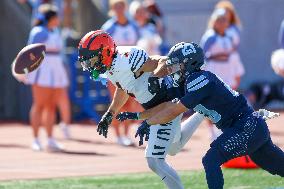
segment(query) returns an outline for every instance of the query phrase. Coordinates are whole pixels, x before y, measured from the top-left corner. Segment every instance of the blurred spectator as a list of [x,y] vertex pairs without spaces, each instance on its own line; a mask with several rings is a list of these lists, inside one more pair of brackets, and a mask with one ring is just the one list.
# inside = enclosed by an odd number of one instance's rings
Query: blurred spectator
[[159,48],[160,48],[160,51],[161,55],[166,55],[168,52],[170,48],[170,45],[169,45],[165,35],[166,29],[166,27],[163,20],[163,15],[158,5],[155,1],[156,0],[144,0],[144,3],[149,13],[150,13],[149,16],[148,22],[154,24],[156,28],[156,29],[160,36],[162,40],[162,41]]
[[41,125],[45,126],[48,138],[47,149],[51,151],[57,151],[62,150],[62,146],[56,142],[56,141],[53,137],[53,127],[55,122],[56,106],[58,106],[61,111],[62,119],[66,122],[70,122],[70,108],[68,95],[66,89],[68,85],[68,79],[61,55],[63,45],[61,36],[57,28],[60,22],[57,13],[57,9],[55,6],[48,4],[43,4],[39,6],[37,18],[34,23],[32,30],[31,30],[28,43],[30,44],[35,43],[44,43],[46,46],[46,55],[40,67],[35,71],[28,74],[27,83],[32,85],[33,102],[30,114],[30,121],[32,126],[34,138],[32,145],[32,149],[38,151],[43,149],[38,137],[40,124]]
[[[244,70],[244,69],[238,50],[240,43],[240,36],[241,22],[235,10],[234,6],[230,1],[226,0],[222,0],[216,4],[215,9],[225,9],[226,11],[226,17],[229,22],[229,25],[226,31],[226,35],[230,37],[232,39],[233,43],[233,50],[230,55],[230,62],[235,65],[235,67],[240,69],[239,71],[243,76]],[[240,83],[240,76],[236,76],[236,86],[238,87]]]
[[37,19],[38,12],[39,8],[40,5],[45,4],[51,4],[55,5],[58,9],[57,13],[60,19],[63,17],[63,6],[64,0],[18,0],[19,3],[28,3],[32,8],[32,24],[36,18]]
[[149,55],[156,55],[160,54],[160,52],[159,48],[161,44],[162,40],[157,31],[155,25],[149,22],[148,23],[149,17],[149,13],[145,5],[139,1],[135,0],[134,2],[133,0],[129,7],[129,11],[130,15],[134,18],[138,25],[140,34],[140,38],[137,43],[138,44],[136,45],[141,47],[149,53]]
[[136,23],[127,17],[127,1],[125,0],[110,0],[109,3],[110,9],[109,13],[111,17],[104,25],[103,23],[102,30],[106,31],[112,36],[118,46],[129,46],[136,45],[137,42],[139,38],[139,31],[137,26]]
[[284,49],[284,18],[283,20],[280,27],[279,34],[279,40],[281,48]]
[[144,2],[145,6],[150,14],[148,20],[148,22],[153,24],[155,25],[158,32],[163,39],[164,37],[165,31],[165,27],[162,18],[162,13],[159,8],[155,0],[145,0]]
[[229,23],[227,19],[225,9],[216,9],[213,13],[211,17],[208,25],[208,29],[203,36],[201,40],[201,45],[204,50],[206,58],[207,63],[205,68],[219,76],[227,84],[234,89],[237,89],[239,84],[239,79],[244,73],[244,67],[240,64],[236,64],[236,62],[231,60],[231,56],[234,51],[234,46],[233,41],[231,37],[227,35],[226,31],[229,26]]
[[[135,22],[127,17],[127,0],[110,0],[109,3],[110,9],[109,13],[111,17],[104,25],[103,23],[102,29],[109,33],[113,38],[117,45],[122,46],[135,46],[139,38],[139,30]],[[129,134],[129,128],[132,121],[120,122],[113,118],[112,126],[113,124],[117,138],[117,143],[124,146],[129,146],[134,144],[132,140],[130,139]],[[131,97],[123,107],[120,111],[138,111],[143,108]],[[108,81],[108,88],[112,97],[113,97],[116,88]],[[122,127],[124,131],[122,135],[120,131],[120,127]]]
[[[32,24],[37,23],[40,18],[38,17],[42,17],[42,13],[39,12],[39,7],[44,4],[48,4],[53,5],[56,7],[57,11],[56,13],[59,20],[58,19],[59,24],[63,19],[63,16],[64,12],[62,11],[67,11],[67,15],[66,17],[70,16],[68,11],[64,8],[62,7],[69,6],[70,6],[71,2],[71,0],[18,0],[18,2],[23,3],[29,3],[32,8],[32,16],[31,21],[32,19]],[[57,97],[61,99],[56,101],[56,105],[59,110],[61,120],[60,124],[59,124],[65,138],[68,139],[70,138],[70,132],[68,126],[69,124],[70,126],[71,118],[70,104],[67,87],[62,90],[62,91],[60,96]],[[70,23],[68,21],[68,25],[67,23],[66,26],[70,27]],[[63,49],[60,49],[60,53],[63,53]],[[59,48],[63,48],[63,44],[59,44],[62,46]],[[62,42],[61,38],[59,42]]]
[[[234,54],[235,49],[234,44],[232,39],[226,32],[229,26],[229,21],[227,20],[226,11],[225,9],[215,9],[211,16],[210,21],[209,19],[208,29],[203,36],[201,40],[201,45],[204,50],[207,62],[205,66],[205,69],[217,75],[227,84],[232,88],[236,90],[238,87],[240,78],[244,73],[244,69],[240,64],[236,64],[236,62],[232,61],[231,56],[233,52]],[[215,140],[221,133],[211,122],[209,126],[210,126],[211,136],[212,140]]]

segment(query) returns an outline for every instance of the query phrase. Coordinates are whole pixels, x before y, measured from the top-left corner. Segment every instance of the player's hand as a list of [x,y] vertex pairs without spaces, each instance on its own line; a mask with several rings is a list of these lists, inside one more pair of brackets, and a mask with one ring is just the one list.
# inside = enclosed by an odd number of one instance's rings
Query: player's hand
[[258,111],[254,112],[256,116],[261,117],[265,120],[274,119],[272,118],[278,117],[281,115],[278,113],[269,111],[265,109],[259,109]]
[[134,120],[138,120],[139,118],[139,113],[137,112],[123,112],[119,113],[116,117],[116,119],[117,119],[122,122],[123,121],[128,120],[126,119]]
[[135,139],[138,135],[139,137],[139,146],[143,145],[143,141],[145,136],[145,141],[148,141],[150,133],[150,125],[145,121],[143,121],[140,126],[139,126],[135,135]]
[[98,124],[97,129],[97,133],[98,131],[99,135],[103,135],[106,139],[107,138],[108,128],[112,121],[113,117],[113,113],[112,113],[108,111],[108,112],[105,113]]

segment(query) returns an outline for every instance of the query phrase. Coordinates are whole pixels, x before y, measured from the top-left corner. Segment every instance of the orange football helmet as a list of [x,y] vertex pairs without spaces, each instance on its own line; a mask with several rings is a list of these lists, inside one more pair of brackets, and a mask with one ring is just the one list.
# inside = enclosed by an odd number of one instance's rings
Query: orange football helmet
[[84,70],[91,72],[93,79],[97,79],[99,75],[105,73],[111,66],[114,56],[115,58],[116,52],[116,45],[114,41],[111,36],[107,33],[101,30],[95,30],[97,31],[92,31],[86,34],[81,40],[78,47],[79,54],[78,58]]

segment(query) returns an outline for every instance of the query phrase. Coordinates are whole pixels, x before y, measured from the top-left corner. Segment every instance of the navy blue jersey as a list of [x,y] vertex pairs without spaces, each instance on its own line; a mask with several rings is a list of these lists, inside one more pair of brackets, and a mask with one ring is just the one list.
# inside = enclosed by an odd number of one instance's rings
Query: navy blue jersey
[[239,116],[243,112],[251,111],[251,108],[247,104],[246,99],[240,94],[232,89],[213,73],[206,71],[198,71],[200,72],[195,72],[189,75],[185,83],[185,96],[180,99],[181,103],[188,108],[198,112],[204,115],[210,119],[219,129],[223,129],[230,126],[230,121]]
[[154,107],[164,102],[167,102],[172,100],[176,98],[180,99],[180,98],[184,96],[184,89],[183,84],[181,85],[177,85],[171,76],[164,76],[166,77],[160,79],[156,77],[150,77],[148,81],[148,90],[152,92],[156,95],[148,102],[141,105],[145,109],[149,109]]

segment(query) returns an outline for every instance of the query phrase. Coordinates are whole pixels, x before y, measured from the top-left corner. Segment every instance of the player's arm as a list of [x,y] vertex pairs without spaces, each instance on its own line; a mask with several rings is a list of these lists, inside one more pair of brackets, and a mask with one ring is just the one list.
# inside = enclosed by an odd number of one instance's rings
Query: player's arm
[[139,113],[139,120],[144,120],[149,118],[155,116],[156,113],[161,111],[166,108],[169,104],[171,102],[165,102],[163,103],[162,103],[152,108]]
[[174,102],[166,102],[165,104],[165,108],[164,108],[160,111],[159,112],[155,112],[154,116],[153,116],[148,119],[147,118],[147,123],[150,125],[162,124],[167,123],[174,119],[175,118],[179,115],[187,111],[188,110],[180,101],[176,103]]
[[115,92],[114,97],[109,107],[107,112],[103,115],[99,123],[98,122],[97,133],[98,131],[99,135],[103,135],[106,139],[107,138],[108,128],[112,121],[113,117],[121,108],[126,102],[129,97],[129,95],[124,91],[120,88],[117,87]]
[[114,95],[113,99],[108,109],[108,112],[110,112],[114,114],[117,114],[118,112],[123,106],[127,101],[129,97],[129,96],[125,91],[120,88],[117,87],[115,92]]
[[148,109],[142,112],[122,112],[117,115],[116,118],[117,119],[120,121],[124,121],[129,119],[132,120],[144,120],[154,116],[157,112],[161,111],[167,107],[167,102],[165,102],[163,103],[158,105],[150,109]]
[[154,56],[150,56],[140,69],[134,74],[139,75],[142,73],[140,72],[154,72],[154,75],[156,71],[157,73],[157,69],[159,69],[163,68],[167,59],[167,56],[163,56],[155,55]]

